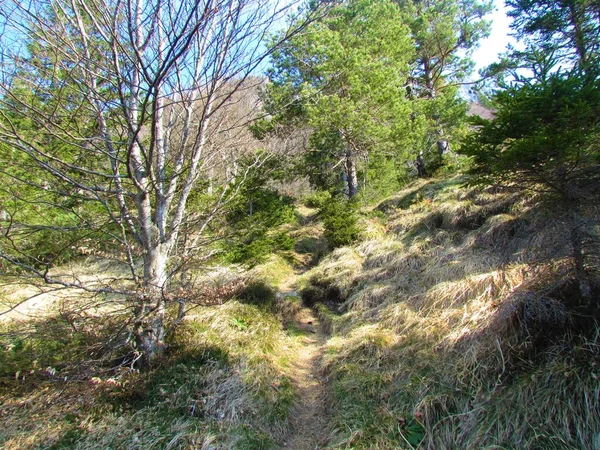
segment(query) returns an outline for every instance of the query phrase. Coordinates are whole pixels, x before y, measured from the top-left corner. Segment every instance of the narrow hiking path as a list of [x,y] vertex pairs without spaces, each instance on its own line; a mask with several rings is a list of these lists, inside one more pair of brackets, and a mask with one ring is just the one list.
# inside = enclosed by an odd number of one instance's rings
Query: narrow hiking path
[[[329,435],[329,419],[327,403],[328,387],[322,371],[323,359],[328,336],[315,313],[312,309],[296,305],[293,310],[284,320],[284,325],[289,332],[297,336],[299,343],[298,350],[291,358],[291,362],[287,375],[292,381],[297,397],[290,419],[290,431],[281,443],[281,448],[292,450],[312,450],[321,449],[326,446]],[[299,277],[315,264],[315,258],[325,244],[322,229],[315,222],[318,209],[301,206],[296,209],[300,226],[295,237],[299,240],[300,246],[306,250],[295,254],[300,263],[292,275],[279,285],[279,300],[285,302],[286,297],[299,297],[297,290]]]
[[304,307],[296,314],[294,323],[289,324],[302,332],[302,345],[291,366],[290,377],[298,395],[298,399],[293,411],[290,434],[283,443],[284,448],[292,450],[313,450],[323,448],[327,442],[328,417],[326,400],[327,396],[327,386],[322,374],[322,360],[326,343],[328,338],[313,311]]

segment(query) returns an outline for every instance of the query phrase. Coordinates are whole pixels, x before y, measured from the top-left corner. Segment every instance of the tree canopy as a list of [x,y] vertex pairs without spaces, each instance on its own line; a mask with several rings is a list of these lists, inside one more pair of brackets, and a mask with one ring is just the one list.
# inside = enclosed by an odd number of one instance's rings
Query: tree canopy
[[442,161],[443,155],[449,152],[451,140],[457,142],[464,133],[466,106],[458,95],[460,84],[467,82],[474,68],[474,63],[471,57],[480,40],[489,34],[490,22],[484,18],[492,9],[492,2],[487,0],[446,0],[440,1],[418,0],[397,0],[405,22],[410,28],[415,48],[414,59],[411,63],[411,70],[409,82],[410,95],[414,100],[415,113],[423,119],[425,129],[416,151],[422,154],[422,159],[427,171],[432,172]]

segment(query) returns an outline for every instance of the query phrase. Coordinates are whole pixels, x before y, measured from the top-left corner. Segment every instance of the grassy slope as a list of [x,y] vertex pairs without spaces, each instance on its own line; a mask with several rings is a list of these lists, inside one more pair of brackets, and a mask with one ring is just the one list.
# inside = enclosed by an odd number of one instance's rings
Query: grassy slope
[[[10,449],[41,448],[119,448],[159,449],[170,448],[239,449],[247,450],[276,448],[288,429],[290,412],[296,396],[289,377],[291,366],[290,356],[296,353],[301,345],[301,336],[284,330],[282,319],[286,312],[277,312],[266,299],[274,300],[275,290],[256,282],[267,273],[281,281],[294,274],[291,267],[280,258],[276,257],[252,272],[235,275],[245,277],[248,288],[240,293],[240,297],[219,305],[196,308],[190,317],[171,338],[169,355],[156,367],[144,374],[126,368],[112,369],[119,361],[93,361],[101,354],[96,345],[116,329],[103,317],[90,318],[82,323],[69,321],[62,306],[60,311],[49,309],[42,319],[0,323],[0,414],[3,424],[0,434],[0,447]],[[286,305],[290,315],[297,309],[290,300]],[[118,314],[110,319],[118,322]]]
[[[276,290],[288,291],[296,270],[324,251],[320,228],[301,216],[315,214],[314,210],[301,208],[300,227],[292,227],[291,232],[297,242],[297,251],[271,257],[267,262],[248,271],[235,267],[224,267],[198,280],[198,284],[208,289],[198,293],[198,305],[170,339],[168,356],[149,372],[141,373],[119,364],[129,349],[115,345],[126,340],[128,312],[122,299],[86,296],[80,292],[59,291],[23,284],[17,279],[0,279],[0,310],[19,304],[18,310],[3,316],[0,322],[0,416],[4,425],[0,430],[0,447],[10,449],[43,448],[141,448],[255,449],[275,449],[288,436],[294,403],[298,395],[293,386],[295,359],[304,345],[305,332],[292,325],[301,306],[297,295],[282,296],[275,304]],[[89,274],[118,278],[120,273],[111,262],[91,256],[57,269],[64,276],[83,277]],[[205,296],[213,290],[220,291],[219,286],[246,286],[221,306]],[[20,302],[39,292],[34,301]]]
[[[304,276],[305,291],[312,300],[343,300],[338,316],[323,306],[317,306],[333,331],[326,353],[327,375],[331,383],[334,427],[331,448],[366,449],[416,448],[433,449],[583,449],[600,448],[599,380],[600,358],[597,322],[576,313],[569,306],[578,293],[571,280],[573,272],[563,219],[552,210],[543,208],[537,198],[516,191],[462,188],[460,178],[442,181],[419,182],[381,204],[369,215],[370,238],[353,247],[338,249]],[[383,225],[387,231],[377,236],[376,230]],[[599,211],[590,211],[590,217],[597,220]]]
[[[577,316],[569,309],[571,266],[564,222],[554,211],[541,207],[537,199],[516,192],[462,188],[460,179],[416,183],[366,214],[364,240],[356,246],[338,249],[301,278],[314,299],[343,301],[336,314],[321,303],[316,306],[331,335],[324,354],[324,375],[331,390],[330,448],[517,449],[600,448],[598,327],[593,321]],[[278,448],[288,432],[296,394],[291,381],[295,355],[300,351],[304,335],[292,326],[282,326],[300,308],[291,298],[274,309],[233,300],[221,305],[199,307],[172,338],[170,355],[156,368],[143,374],[93,363],[102,350],[96,344],[120,326],[118,314],[111,321],[100,315],[85,322],[59,311],[34,321],[1,324],[0,343],[0,446],[4,448],[148,448],[255,449]],[[323,254],[322,228],[308,220],[292,233],[297,242],[296,253],[274,259],[240,276],[288,289],[295,274],[289,262],[307,264]],[[266,292],[259,285],[246,299],[261,299]],[[598,210],[589,216],[598,219]]]

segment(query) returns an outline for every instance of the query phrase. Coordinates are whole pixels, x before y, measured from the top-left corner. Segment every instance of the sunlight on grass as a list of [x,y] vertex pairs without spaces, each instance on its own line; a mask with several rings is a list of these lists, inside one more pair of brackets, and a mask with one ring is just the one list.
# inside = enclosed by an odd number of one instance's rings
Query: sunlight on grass
[[467,449],[499,445],[505,448],[594,448],[600,435],[600,418],[592,413],[597,392],[598,336],[597,324],[580,328],[578,315],[567,310],[573,269],[562,221],[545,219],[549,214],[540,209],[536,202],[516,190],[460,190],[457,181],[442,182],[419,182],[378,206],[391,232],[383,239],[369,239],[352,248],[339,249],[305,276],[305,289],[336,289],[340,296],[338,309],[344,313],[340,317],[321,305],[316,306],[333,332],[326,351],[326,370],[333,383],[334,428],[330,448],[404,448]]
[[[279,318],[261,307],[232,301],[222,306],[204,308],[182,326],[171,339],[169,356],[160,365],[149,372],[141,374],[135,372],[104,376],[96,367],[96,376],[76,382],[69,382],[61,378],[71,361],[76,361],[84,341],[71,338],[61,344],[64,330],[55,335],[46,333],[38,345],[28,337],[24,348],[3,341],[4,361],[12,354],[13,363],[3,369],[16,371],[3,376],[13,376],[12,389],[2,393],[3,408],[9,418],[0,434],[2,448],[34,448],[40,446],[47,448],[178,448],[183,447],[223,449],[236,448],[274,448],[275,442],[287,432],[288,415],[296,396],[287,375],[289,355],[300,344],[284,331]],[[24,352],[37,360],[26,362],[20,352]]]
[[[219,305],[197,307],[169,339],[169,355],[150,371],[141,373],[126,366],[114,369],[128,357],[127,349],[102,345],[104,337],[126,332],[124,314],[103,315],[99,308],[83,316],[66,310],[82,303],[69,300],[51,302],[46,315],[36,320],[3,322],[0,341],[3,418],[0,443],[3,448],[129,448],[276,449],[290,432],[290,419],[298,394],[294,382],[297,356],[314,331],[303,326],[304,305],[313,306],[324,331],[331,335],[322,348],[322,373],[330,416],[328,449],[463,449],[486,448],[552,449],[600,447],[600,419],[596,412],[600,361],[600,333],[594,318],[571,309],[578,296],[564,223],[522,193],[510,190],[460,188],[461,178],[442,181],[419,181],[364,215],[363,220],[374,227],[355,246],[340,248],[321,258],[324,249],[319,226],[310,222],[293,231],[300,243],[296,253],[273,255],[266,263],[247,271],[239,267],[217,267],[197,280],[222,285],[242,280],[236,296]],[[303,258],[319,252],[320,264],[311,268]],[[89,265],[93,270],[103,270],[99,261]]]

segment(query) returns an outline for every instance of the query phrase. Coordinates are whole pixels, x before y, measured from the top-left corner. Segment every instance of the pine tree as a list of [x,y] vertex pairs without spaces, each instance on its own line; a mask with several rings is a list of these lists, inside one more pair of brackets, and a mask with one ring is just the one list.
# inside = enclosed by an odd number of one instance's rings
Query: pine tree
[[410,102],[404,95],[413,48],[408,29],[403,23],[397,6],[386,0],[354,0],[335,8],[324,18],[293,38],[273,53],[273,65],[266,97],[267,108],[274,116],[263,126],[272,128],[277,124],[290,124],[308,129],[310,134],[309,147],[304,160],[304,168],[313,182],[324,189],[342,185],[336,171],[341,168],[345,190],[350,198],[358,194],[358,164],[363,164],[376,153],[396,161],[401,161],[411,138]]
[[467,142],[462,151],[473,158],[473,172],[484,180],[517,182],[522,186],[544,191],[549,194],[558,212],[562,212],[569,225],[576,279],[579,285],[582,304],[591,306],[593,281],[586,262],[591,248],[587,243],[591,238],[585,212],[586,207],[596,202],[600,189],[600,70],[598,55],[598,35],[600,24],[597,20],[597,8],[593,2],[569,0],[544,2],[534,1],[520,1],[508,2],[514,8],[510,14],[520,18],[513,24],[527,49],[511,54],[511,66],[520,68],[509,83],[505,81],[495,98],[497,108],[496,117],[493,121],[479,121],[477,130]]
[[415,101],[415,113],[423,123],[422,139],[415,150],[419,154],[426,171],[432,172],[442,161],[442,157],[451,150],[451,141],[456,139],[464,132],[466,105],[458,96],[459,87],[472,72],[474,65],[471,56],[481,39],[489,34],[489,22],[484,17],[491,11],[492,1],[485,0],[396,0],[402,11],[404,20],[410,27],[416,48],[409,85],[410,95]]

